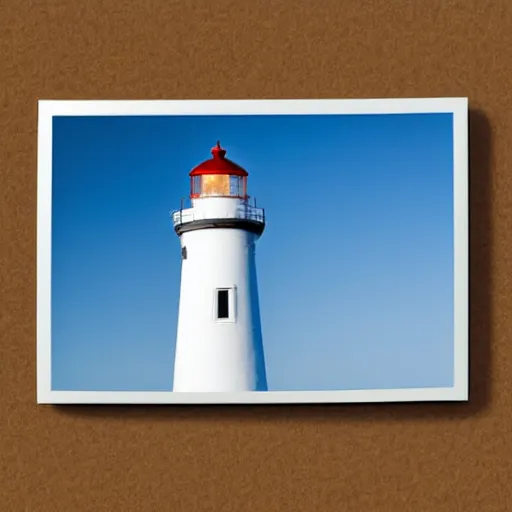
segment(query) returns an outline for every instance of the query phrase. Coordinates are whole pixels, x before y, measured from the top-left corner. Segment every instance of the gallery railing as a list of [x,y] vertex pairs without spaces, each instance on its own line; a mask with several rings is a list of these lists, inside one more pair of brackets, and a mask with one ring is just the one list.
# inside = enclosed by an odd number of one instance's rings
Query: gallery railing
[[[252,206],[247,204],[238,206],[234,211],[222,215],[223,218],[233,218],[261,223],[265,224],[265,212],[263,208]],[[210,219],[213,217],[211,213],[191,208],[180,208],[180,209],[171,213],[174,226],[180,225],[198,220],[205,220]]]

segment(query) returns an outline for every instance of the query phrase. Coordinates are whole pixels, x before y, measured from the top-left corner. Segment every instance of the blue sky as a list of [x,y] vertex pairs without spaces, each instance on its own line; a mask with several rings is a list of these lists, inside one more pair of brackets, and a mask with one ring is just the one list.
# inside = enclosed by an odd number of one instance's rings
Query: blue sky
[[267,229],[256,247],[263,331],[269,390],[315,390],[453,386],[453,165],[452,116],[448,114],[389,115],[116,117],[56,117],[53,126],[52,315],[52,388],[56,390],[147,391],[172,390],[180,269],[180,249],[169,214],[189,192],[189,170],[210,156],[210,150],[219,138],[229,157],[249,171],[248,191],[266,211]]

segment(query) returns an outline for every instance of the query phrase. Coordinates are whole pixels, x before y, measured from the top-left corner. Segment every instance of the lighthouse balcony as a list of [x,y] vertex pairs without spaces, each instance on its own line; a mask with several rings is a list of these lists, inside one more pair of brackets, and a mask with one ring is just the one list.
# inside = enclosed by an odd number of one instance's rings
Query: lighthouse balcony
[[241,205],[234,209],[228,209],[222,212],[205,210],[205,209],[192,207],[179,209],[171,214],[175,231],[179,234],[188,231],[199,229],[228,227],[235,228],[246,229],[259,234],[263,232],[265,225],[265,212],[263,208],[252,206],[247,204]]

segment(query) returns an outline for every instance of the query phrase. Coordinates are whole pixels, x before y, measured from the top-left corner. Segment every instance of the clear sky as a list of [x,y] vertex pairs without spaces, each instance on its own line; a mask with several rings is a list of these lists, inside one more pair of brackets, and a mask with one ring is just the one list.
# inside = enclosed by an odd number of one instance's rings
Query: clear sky
[[150,391],[172,390],[180,269],[180,248],[169,214],[189,192],[189,170],[210,156],[210,150],[219,138],[229,157],[249,171],[248,191],[266,211],[267,230],[256,245],[261,311],[269,390],[310,390],[453,386],[453,171],[452,116],[448,114],[395,115],[142,117],[55,117],[53,128],[52,312],[52,388],[58,390]]

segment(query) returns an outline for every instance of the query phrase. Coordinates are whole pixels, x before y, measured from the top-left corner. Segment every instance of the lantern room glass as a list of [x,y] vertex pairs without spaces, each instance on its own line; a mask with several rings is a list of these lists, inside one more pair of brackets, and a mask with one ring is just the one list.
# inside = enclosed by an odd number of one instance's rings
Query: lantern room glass
[[229,197],[246,198],[247,194],[247,178],[244,176],[236,176],[224,174],[206,174],[198,176],[191,177],[191,197]]

